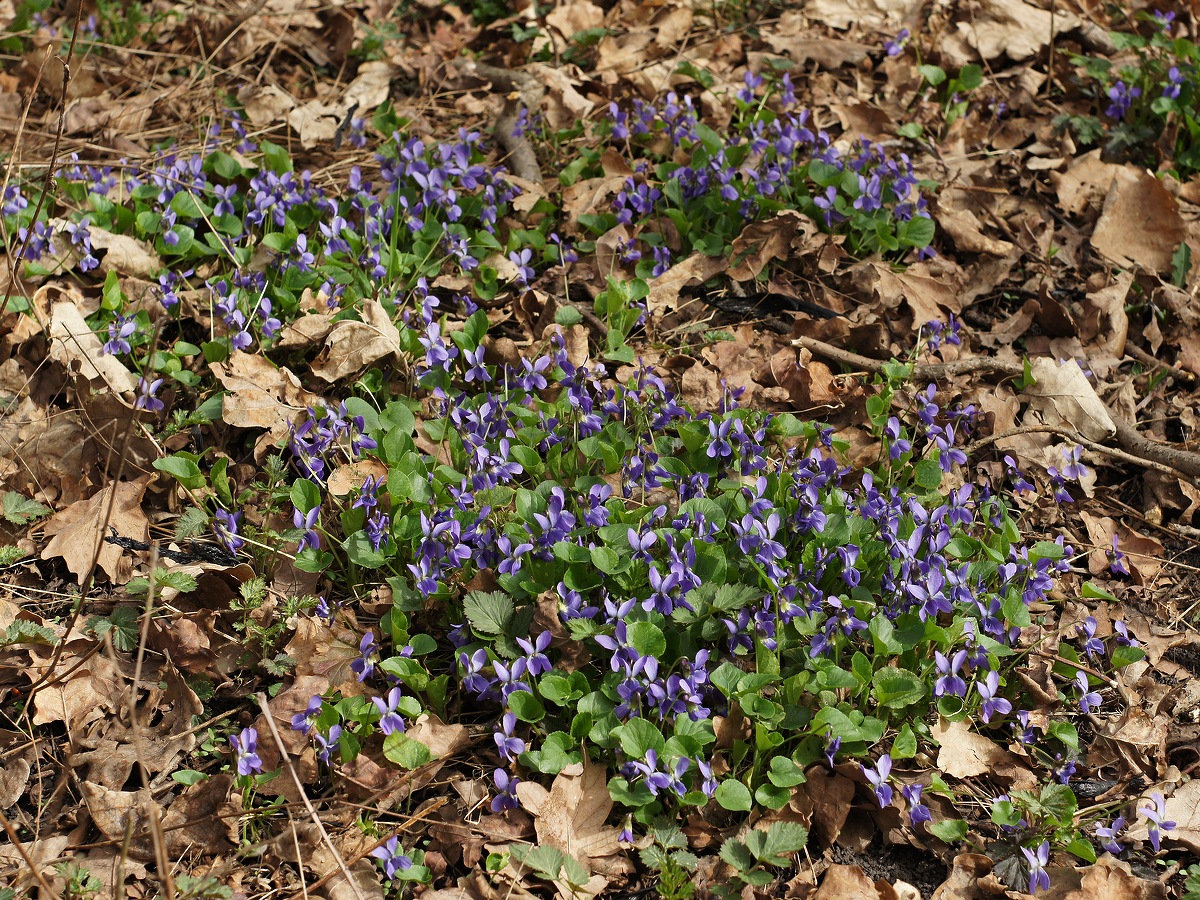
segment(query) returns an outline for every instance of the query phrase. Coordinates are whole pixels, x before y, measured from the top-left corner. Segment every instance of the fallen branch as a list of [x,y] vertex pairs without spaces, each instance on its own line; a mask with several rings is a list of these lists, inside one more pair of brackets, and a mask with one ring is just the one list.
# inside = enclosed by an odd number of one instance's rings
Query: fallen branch
[[[1118,450],[1087,439],[1077,434],[1049,426],[1030,426],[1028,430],[1019,429],[977,442],[974,446],[1022,433],[1048,431],[1069,437],[1085,447],[1142,467],[1185,479],[1194,484],[1200,479],[1200,455],[1147,439],[1132,425],[1122,419],[1109,408],[1108,412],[1116,427],[1116,438],[1122,449]],[[1014,377],[1023,374],[1022,365],[981,357],[974,357],[947,363],[918,365],[913,367],[913,376],[920,379],[938,380],[953,375],[972,373],[988,373]],[[824,358],[864,371],[874,373],[882,372],[885,362],[842,349],[816,339],[804,336],[793,339],[792,343]]]
[[1145,351],[1133,344],[1128,344],[1125,349],[1125,353],[1144,364],[1166,371],[1172,378],[1192,385],[1196,380],[1196,375],[1190,372],[1160,361]]

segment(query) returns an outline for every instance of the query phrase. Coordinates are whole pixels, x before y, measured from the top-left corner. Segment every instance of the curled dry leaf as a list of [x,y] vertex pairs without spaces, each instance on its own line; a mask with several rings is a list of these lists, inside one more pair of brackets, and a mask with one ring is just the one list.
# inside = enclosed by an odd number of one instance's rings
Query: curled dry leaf
[[1080,19],[1068,10],[1056,8],[1053,12],[1022,0],[981,0],[972,10],[969,18],[957,23],[957,33],[944,38],[939,47],[945,59],[956,69],[982,58],[989,61],[1004,55],[1014,61],[1026,60],[1042,52],[1055,36],[1074,29],[1080,25]]
[[766,266],[775,259],[789,258],[794,244],[808,240],[818,232],[817,224],[806,216],[794,210],[782,210],[771,219],[748,225],[733,242],[732,265],[729,270],[729,276],[737,281],[747,281],[757,278]]
[[894,891],[884,882],[887,892],[882,892],[860,866],[854,865],[833,864],[827,870],[817,891],[813,896],[813,900],[888,900],[895,897]]
[[77,371],[90,380],[103,382],[112,391],[119,394],[132,392],[136,389],[137,379],[115,356],[104,354],[102,341],[89,327],[77,305],[69,299],[51,302],[48,328],[50,343],[49,356],[71,370]]
[[668,269],[665,273],[651,281],[649,295],[647,299],[647,311],[653,317],[660,317],[672,310],[678,308],[680,292],[686,287],[702,284],[725,270],[728,262],[722,257],[711,257],[701,253],[693,253],[691,256]]
[[1062,900],[1165,900],[1167,893],[1164,885],[1156,881],[1140,878],[1132,874],[1132,869],[1128,863],[1105,852],[1094,865],[1082,869],[1082,878],[1079,888],[1066,894]]
[[91,224],[89,232],[93,248],[105,250],[105,254],[100,260],[99,271],[103,273],[110,271],[145,279],[155,279],[163,267],[163,263],[150,244],[127,235],[116,234]]
[[1032,424],[1030,418],[1039,418],[1047,424],[1060,427],[1068,431],[1076,430],[1090,440],[1101,442],[1116,434],[1116,426],[1103,403],[1075,360],[1068,360],[1061,364],[1049,357],[1040,357],[1031,361],[1031,371],[1036,382],[1025,389],[1025,394],[1030,397],[1029,409],[1033,416],[1027,413],[1025,424]]
[[605,766],[590,763],[576,763],[566,767],[555,778],[549,790],[531,781],[522,781],[516,789],[523,808],[533,814],[539,843],[555,847],[575,857],[590,873],[597,872],[607,875],[626,873],[633,870],[629,860],[619,855],[618,829],[605,825],[614,803],[608,792]]
[[400,334],[387,312],[377,300],[363,301],[360,309],[361,321],[343,320],[336,322],[326,338],[324,348],[311,367],[313,374],[330,383],[358,373],[370,365],[396,354],[400,346]]
[[811,828],[823,847],[830,847],[836,842],[847,820],[855,793],[855,782],[841,773],[831,773],[820,767],[812,767],[809,771],[808,780],[796,788],[791,804],[793,808],[802,811],[805,805],[811,805]]
[[1117,170],[1106,195],[1101,215],[1091,236],[1092,247],[1116,264],[1125,267],[1136,264],[1152,272],[1163,272],[1170,269],[1172,256],[1187,235],[1178,202],[1157,177],[1149,171],[1126,165]]
[[318,404],[320,398],[302,387],[298,377],[286,367],[277,367],[263,356],[234,351],[225,362],[210,364],[215,376],[229,394],[223,398],[222,417],[225,423],[234,427],[266,429],[267,440],[256,447],[256,459],[267,447],[287,439],[290,425],[298,422],[308,409]]

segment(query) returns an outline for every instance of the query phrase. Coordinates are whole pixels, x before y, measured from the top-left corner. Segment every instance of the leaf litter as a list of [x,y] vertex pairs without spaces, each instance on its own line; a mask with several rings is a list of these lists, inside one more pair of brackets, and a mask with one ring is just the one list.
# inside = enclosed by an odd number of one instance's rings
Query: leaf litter
[[[345,137],[355,121],[388,108],[433,139],[497,124],[506,95],[446,65],[465,52],[538,80],[538,114],[560,129],[622,97],[646,98],[688,85],[714,126],[728,121],[704,77],[729,84],[771,59],[799,65],[822,127],[892,139],[901,122],[922,122],[926,143],[910,148],[921,176],[938,181],[939,258],[900,269],[884,260],[848,261],[842,242],[793,209],[738,231],[729,259],[695,251],[653,279],[639,355],[679,379],[684,400],[712,409],[732,386],[757,408],[798,410],[830,423],[860,460],[880,451],[865,430],[866,380],[839,348],[879,361],[906,352],[930,322],[958,316],[973,336],[969,348],[943,347],[943,390],[984,410],[992,442],[1025,469],[1063,467],[1057,437],[1086,437],[1095,480],[1076,510],[1030,502],[1021,527],[1083,547],[1103,594],[1042,611],[1045,638],[1020,675],[1051,706],[1056,648],[1090,617],[1103,640],[1120,624],[1148,653],[1116,674],[1126,711],[1081,733],[1080,759],[1148,804],[1164,795],[1165,843],[1198,854],[1195,781],[1198,572],[1196,376],[1200,376],[1200,326],[1189,246],[1198,248],[1196,186],[1077,146],[1054,125],[1050,88],[1079,82],[1056,49],[1094,49],[1112,23],[1095,14],[1010,0],[926,7],[918,2],[810,3],[803,9],[620,2],[608,10],[585,0],[484,15],[447,5],[413,30],[377,3],[324,5],[275,0],[244,13],[159,17],[87,50],[69,81],[43,60],[72,22],[50,7],[32,24],[22,63],[0,82],[0,115],[14,124],[30,98],[25,130],[7,129],[3,151],[23,166],[47,164],[62,111],[63,151],[90,165],[129,165],[162,146],[199,147],[195,122],[232,91],[253,128],[316,168],[318,180],[372,162]],[[116,623],[136,598],[125,588],[135,574],[156,578],[146,560],[103,541],[110,529],[135,540],[186,538],[170,529],[196,498],[150,466],[169,451],[215,439],[222,454],[249,436],[252,453],[221,457],[253,472],[333,387],[400,362],[400,334],[383,304],[370,302],[359,320],[314,311],[284,327],[280,359],[238,350],[210,367],[224,392],[218,413],[180,428],[159,446],[132,412],[139,382],[84,321],[101,303],[103,276],[155,280],[165,248],[93,228],[100,279],[69,274],[80,258],[58,221],[52,267],[6,286],[0,464],[6,541],[26,550],[5,584],[0,686],[6,712],[0,804],[28,841],[0,849],[18,890],[65,883],[63,860],[88,869],[105,893],[142,892],[164,864],[248,894],[299,890],[319,878],[329,897],[385,896],[356,819],[363,802],[391,815],[407,846],[423,836],[438,878],[427,897],[531,896],[547,889],[512,858],[497,870],[486,854],[533,842],[575,857],[587,881],[550,880],[561,897],[634,889],[640,875],[618,832],[603,768],[587,761],[565,766],[546,787],[528,780],[515,788],[522,808],[488,815],[479,773],[494,767],[473,727],[424,716],[407,733],[431,758],[403,775],[362,756],[343,785],[312,801],[332,843],[304,818],[309,799],[280,777],[259,790],[285,799],[292,824],[278,835],[247,821],[234,777],[213,767],[228,726],[267,725],[244,698],[269,682],[255,665],[278,651],[289,662],[271,709],[306,781],[318,771],[311,746],[286,727],[316,695],[363,693],[353,671],[362,630],[264,611],[254,642],[244,612],[254,570],[194,571],[200,593],[160,589],[145,662],[72,611]],[[750,825],[789,820],[811,828],[824,855],[800,858],[786,897],[916,897],[904,871],[869,874],[871,839],[908,844],[940,861],[947,878],[923,889],[937,898],[1017,895],[989,857],[902,824],[874,806],[857,767],[812,768],[784,805]],[[938,821],[959,817],[986,829],[981,781],[1022,791],[1037,783],[1021,746],[1005,747],[941,717],[931,732],[938,754],[913,763],[925,784],[947,778],[960,792],[930,797]],[[1182,875],[1104,855],[1089,865],[1059,857],[1049,869],[1053,895],[1076,899],[1183,896]],[[880,50],[905,27],[930,37],[930,60],[949,72],[981,63],[989,74],[972,114],[950,120],[910,56]],[[488,309],[489,320],[512,322],[513,356],[572,304],[557,285]],[[608,206],[634,171],[609,158],[600,174],[562,189],[564,223],[573,227]],[[767,273],[772,294],[814,302],[833,317],[758,308],[737,316],[704,301],[698,287],[749,293]],[[599,239],[583,282],[595,296],[632,234],[615,228]],[[709,852],[738,831],[695,817],[685,829],[692,851]],[[1135,424],[1167,451],[1147,459],[1116,419]],[[234,852],[268,845],[272,872]],[[697,352],[681,338],[707,331],[723,336]],[[6,233],[5,281],[22,239]],[[1022,356],[1033,358],[1031,380],[1011,377]],[[859,855],[855,864],[832,861],[837,843]],[[1148,841],[1148,820],[1138,820],[1125,839]],[[1119,547],[1131,578],[1110,578]],[[1072,572],[1059,590],[1078,598],[1081,579]],[[520,269],[501,255],[493,264],[511,280]],[[268,770],[281,758],[265,739],[260,745]],[[106,422],[126,422],[130,437],[105,434]],[[353,490],[368,476],[338,471]],[[120,405],[105,414],[97,393]]]

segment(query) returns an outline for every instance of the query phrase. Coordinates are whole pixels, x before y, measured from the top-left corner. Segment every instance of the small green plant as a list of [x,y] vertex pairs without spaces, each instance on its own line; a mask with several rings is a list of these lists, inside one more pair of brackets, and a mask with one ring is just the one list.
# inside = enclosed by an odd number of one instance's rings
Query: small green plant
[[52,513],[49,508],[16,492],[9,491],[4,493],[0,503],[0,515],[8,522],[15,525],[25,525]]
[[736,873],[729,883],[714,888],[714,896],[725,898],[739,896],[742,888],[747,885],[761,887],[772,883],[778,875],[772,870],[793,866],[793,855],[804,849],[808,839],[808,831],[797,823],[780,821],[772,823],[766,831],[755,829],[747,832],[743,838],[731,838],[725,841],[720,850],[720,857],[734,868]]
[[1131,159],[1150,166],[1165,165],[1184,178],[1200,170],[1200,92],[1196,86],[1200,71],[1200,47],[1187,37],[1173,37],[1175,12],[1137,15],[1148,34],[1138,31],[1110,33],[1116,51],[1131,54],[1132,62],[1116,65],[1111,59],[1071,55],[1071,62],[1082,69],[1084,89],[1102,109],[1102,114],[1079,116],[1061,115],[1054,124],[1071,129],[1081,144],[1095,144],[1106,138],[1106,151],[1113,157]]
[[15,545],[0,545],[0,568],[12,565],[28,556],[28,552]]
[[175,896],[181,900],[230,900],[233,895],[232,889],[213,876],[200,877],[184,874],[175,876]]
[[111,634],[112,643],[115,650],[122,652],[130,652],[137,647],[139,635],[137,610],[129,606],[118,606],[107,616],[90,615],[85,624],[85,630],[94,634],[97,638],[102,640],[106,634]]
[[979,65],[971,64],[964,66],[955,77],[950,77],[945,70],[938,66],[924,63],[917,68],[925,83],[935,90],[938,101],[942,107],[944,122],[947,127],[966,114],[970,106],[971,94],[983,84],[983,71]]
[[103,889],[103,884],[100,879],[92,875],[89,870],[72,861],[56,864],[55,869],[59,875],[67,880],[62,896],[67,900],[91,900],[97,893]]
[[674,823],[655,824],[648,832],[654,843],[640,851],[641,861],[649,868],[658,873],[659,879],[656,889],[661,900],[688,900],[695,892],[695,886],[689,878],[698,865],[699,859],[688,850],[687,838]]
[[511,844],[510,849],[512,858],[527,867],[532,874],[541,879],[554,882],[561,881],[573,889],[582,891],[589,879],[587,871],[575,857],[549,845]]
[[1200,900],[1200,864],[1191,864],[1184,872],[1185,877],[1184,884],[1184,893],[1181,900]]

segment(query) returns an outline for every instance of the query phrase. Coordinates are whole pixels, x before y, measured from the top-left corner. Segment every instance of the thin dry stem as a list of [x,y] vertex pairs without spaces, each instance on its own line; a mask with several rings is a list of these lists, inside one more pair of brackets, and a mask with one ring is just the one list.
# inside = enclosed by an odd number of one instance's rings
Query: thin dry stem
[[308,797],[303,785],[293,765],[289,754],[281,739],[270,708],[268,698],[264,692],[260,692],[255,695],[263,712],[267,726],[278,749],[285,767],[289,774],[310,817],[318,829],[326,846],[333,855],[342,873],[346,878],[357,900],[365,900],[359,887],[348,866],[332,841],[320,818]]

